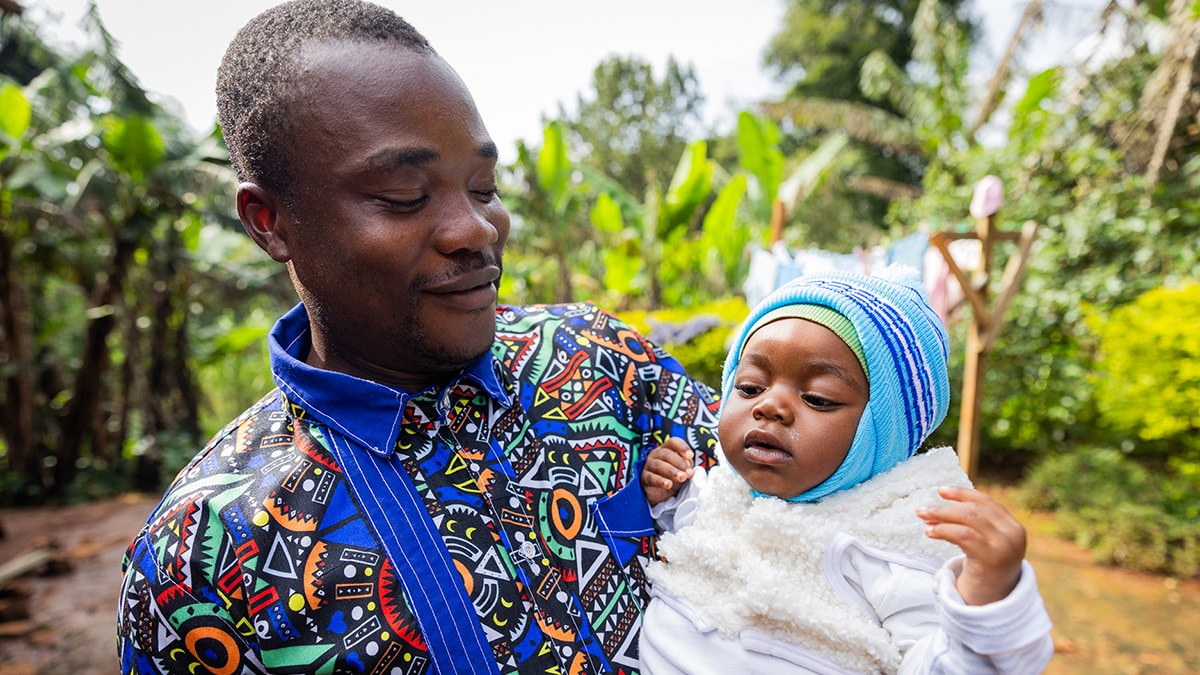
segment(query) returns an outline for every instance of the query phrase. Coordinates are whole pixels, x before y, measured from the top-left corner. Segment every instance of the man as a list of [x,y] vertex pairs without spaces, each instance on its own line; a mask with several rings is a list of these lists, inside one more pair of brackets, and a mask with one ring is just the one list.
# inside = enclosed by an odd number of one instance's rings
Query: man
[[[276,389],[228,426],[182,471],[127,552],[119,615],[119,642],[123,672],[304,673],[633,672],[645,585],[643,563],[654,554],[653,528],[637,476],[646,453],[671,436],[711,450],[717,406],[713,393],[684,376],[680,364],[592,305],[525,307],[496,305],[502,253],[510,225],[496,186],[497,151],[463,82],[416,30],[388,10],[354,0],[300,0],[268,10],[239,31],[218,74],[218,112],[238,177],[237,212],[250,235],[273,259],[286,265],[302,302],[278,321],[269,338]],[[712,464],[712,450],[696,461]]]

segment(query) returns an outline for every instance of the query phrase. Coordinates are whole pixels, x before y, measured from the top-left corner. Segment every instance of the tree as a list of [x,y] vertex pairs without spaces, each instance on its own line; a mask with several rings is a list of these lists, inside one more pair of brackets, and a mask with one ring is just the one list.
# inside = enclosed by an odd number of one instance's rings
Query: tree
[[912,58],[913,42],[911,28],[920,0],[896,0],[880,2],[857,2],[850,0],[789,0],[781,28],[772,38],[764,53],[764,62],[780,80],[790,84],[789,98],[815,98],[872,104],[858,86],[863,63],[872,52],[881,51],[900,67],[905,67]]
[[1200,3],[1195,0],[1173,0],[1148,4],[1148,12],[1162,22],[1165,36],[1162,56],[1141,94],[1138,107],[1140,114],[1121,143],[1125,153],[1145,175],[1149,186],[1153,188],[1164,170],[1176,169],[1200,147],[1200,132],[1188,130],[1200,126],[1200,77]]
[[[62,497],[79,471],[86,466],[119,467],[133,454],[144,490],[157,486],[164,446],[177,436],[193,447],[200,441],[199,398],[192,371],[190,319],[199,312],[195,295],[201,290],[191,259],[204,224],[230,223],[228,198],[205,198],[204,194],[232,195],[232,176],[219,143],[194,139],[181,123],[155,106],[115,53],[115,45],[90,4],[86,26],[95,45],[74,57],[43,49],[13,49],[29,57],[13,75],[37,71],[35,78],[2,85],[6,113],[24,105],[30,112],[27,124],[3,123],[6,158],[0,168],[3,228],[0,232],[0,334],[3,428],[12,498]],[[15,39],[36,41],[35,30],[22,30]]]
[[[892,216],[899,223],[957,223],[964,215],[974,180],[989,173],[1001,177],[1007,190],[1001,216],[1006,223],[1039,222],[1039,243],[1029,261],[1026,279],[1009,310],[1009,319],[990,359],[992,366],[983,389],[990,422],[983,428],[983,444],[993,458],[1020,460],[1068,450],[1085,443],[1120,444],[1100,423],[1093,380],[1099,340],[1084,319],[1091,316],[1105,322],[1111,314],[1152,289],[1200,278],[1200,260],[1193,245],[1200,233],[1200,158],[1173,154],[1153,185],[1145,174],[1146,165],[1131,158],[1122,141],[1146,113],[1129,102],[1141,100],[1172,52],[1155,52],[1145,35],[1158,26],[1143,10],[1121,10],[1110,6],[1101,17],[1102,30],[1130,48],[1126,53],[1097,66],[1054,67],[1029,78],[1023,94],[1011,102],[1005,143],[992,147],[972,145],[947,152],[926,174],[922,199],[894,205]],[[1192,136],[1186,124],[1172,125],[1167,148],[1186,148]],[[1136,455],[1143,450],[1136,445],[1127,448]]]
[[[966,47],[973,32],[962,0],[904,0],[870,3],[841,0],[790,0],[781,30],[773,37],[764,55],[765,64],[790,88],[786,99],[764,106],[765,111],[780,122],[787,138],[783,146],[786,155],[802,157],[816,148],[827,132],[845,132],[854,141],[838,156],[837,180],[832,180],[793,218],[806,226],[797,236],[802,244],[848,248],[883,234],[888,205],[896,198],[911,198],[919,193],[919,183],[931,158],[922,141],[934,136],[919,134],[917,112],[906,101],[905,92],[868,91],[862,85],[871,68],[888,64],[892,72],[904,75],[903,87],[920,80],[928,81],[927,93],[937,96],[944,86],[962,90],[960,77],[966,70]],[[921,37],[938,45],[923,56],[919,52]],[[946,102],[939,110],[959,112],[954,102]]]
[[661,190],[667,190],[677,159],[700,128],[703,98],[692,66],[683,66],[669,57],[662,80],[656,79],[650,64],[639,57],[611,56],[597,65],[593,74],[593,96],[589,99],[579,94],[575,113],[571,115],[560,107],[559,116],[567,133],[568,143],[575,151],[581,163],[614,180],[629,193],[640,194],[651,181]]
[[[592,262],[594,248],[586,212],[590,191],[581,181],[581,175],[569,158],[562,122],[554,121],[545,123],[542,148],[532,151],[519,140],[517,161],[510,168],[511,179],[519,184],[519,189],[505,190],[507,204],[516,216],[506,263],[506,283],[522,283],[521,296],[528,302],[542,301],[562,303],[576,301],[576,276],[594,277],[595,267]],[[536,269],[526,273],[524,260],[532,260]],[[545,276],[547,260],[552,266],[549,276]]]
[[591,220],[608,245],[604,250],[605,286],[617,306],[626,307],[632,297],[642,298],[645,306],[652,310],[665,306],[687,306],[712,298],[712,288],[725,293],[729,287],[730,275],[738,272],[744,246],[749,240],[749,227],[739,226],[737,210],[748,185],[744,175],[735,175],[719,190],[713,200],[715,163],[707,157],[707,143],[695,140],[682,153],[668,189],[664,193],[654,183],[647,186],[644,199],[639,203],[615,183],[602,184],[598,199],[591,212]]

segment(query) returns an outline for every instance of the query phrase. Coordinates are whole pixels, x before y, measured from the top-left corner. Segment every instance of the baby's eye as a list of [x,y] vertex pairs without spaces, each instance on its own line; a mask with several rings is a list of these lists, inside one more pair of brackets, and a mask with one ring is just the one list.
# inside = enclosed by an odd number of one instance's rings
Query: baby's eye
[[737,384],[734,389],[739,392],[740,395],[746,398],[751,398],[763,392],[763,388],[759,386],[751,384]]
[[804,394],[802,397],[806,404],[815,409],[820,410],[826,410],[840,407],[841,403],[816,394]]

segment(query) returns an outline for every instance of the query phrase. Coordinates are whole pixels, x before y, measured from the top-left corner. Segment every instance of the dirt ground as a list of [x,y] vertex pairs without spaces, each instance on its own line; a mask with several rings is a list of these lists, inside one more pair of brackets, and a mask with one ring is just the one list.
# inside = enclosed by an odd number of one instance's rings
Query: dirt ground
[[[27,624],[1,624],[0,636],[0,675],[90,675],[116,672],[115,618],[122,552],[153,506],[157,497],[131,495],[107,501],[59,509],[0,510],[4,537],[0,541],[0,566],[47,540],[55,542],[73,565],[69,573],[44,577],[32,576],[20,580],[30,592],[32,617]],[[1017,512],[1030,532],[1029,558],[1033,563],[1055,627],[1056,654],[1046,672],[1052,675],[1175,674],[1200,673],[1200,579],[1183,582],[1153,575],[1136,574],[1096,565],[1085,550],[1052,537],[1053,519],[1051,515]],[[1004,490],[987,489],[1004,500]]]

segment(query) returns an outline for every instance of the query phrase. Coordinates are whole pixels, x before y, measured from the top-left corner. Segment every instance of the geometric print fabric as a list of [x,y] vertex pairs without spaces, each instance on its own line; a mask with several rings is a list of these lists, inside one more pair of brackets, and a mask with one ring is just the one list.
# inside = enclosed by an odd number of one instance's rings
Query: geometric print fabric
[[[653,531],[620,532],[645,509],[636,474],[646,453],[671,436],[681,437],[699,451],[701,463],[712,464],[717,400],[708,388],[687,379],[678,363],[608,314],[587,303],[574,305],[498,308],[493,358],[512,404],[505,406],[469,377],[407,398],[401,431],[389,460],[398,464],[423,503],[463,583],[500,672],[637,672],[636,636],[647,591],[643,565],[655,555]],[[180,474],[127,553],[120,628],[123,672],[164,672],[202,666],[215,673],[429,673],[430,657],[393,565],[343,477],[323,426],[276,390],[221,432]]]

